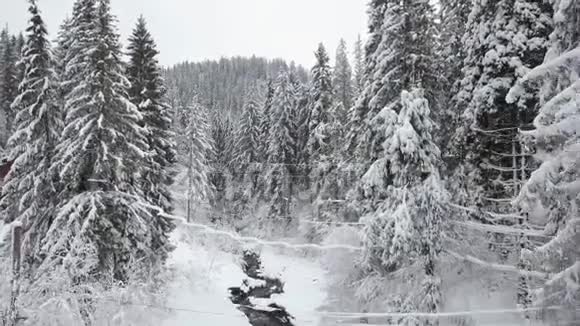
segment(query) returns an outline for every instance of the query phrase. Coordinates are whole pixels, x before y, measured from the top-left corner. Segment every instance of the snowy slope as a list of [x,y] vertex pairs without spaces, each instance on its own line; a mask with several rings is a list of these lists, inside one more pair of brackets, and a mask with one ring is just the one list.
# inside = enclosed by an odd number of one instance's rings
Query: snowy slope
[[173,238],[176,248],[172,254],[168,263],[169,267],[173,270],[175,276],[170,287],[167,301],[169,306],[179,308],[184,310],[174,312],[171,318],[165,322],[164,326],[212,325],[245,326],[249,325],[245,316],[235,308],[233,304],[229,301],[227,289],[240,283],[244,276],[240,268],[236,265],[233,255],[216,250],[211,250],[198,244],[183,229],[179,229],[174,233]]
[[324,278],[325,272],[320,265],[308,259],[285,254],[281,254],[274,250],[270,249],[262,250],[262,262],[266,274],[278,277],[285,282],[284,293],[272,297],[271,301],[285,307],[288,312],[296,318],[295,325],[306,326],[312,326],[319,325],[320,317],[315,311],[324,304],[326,297]]

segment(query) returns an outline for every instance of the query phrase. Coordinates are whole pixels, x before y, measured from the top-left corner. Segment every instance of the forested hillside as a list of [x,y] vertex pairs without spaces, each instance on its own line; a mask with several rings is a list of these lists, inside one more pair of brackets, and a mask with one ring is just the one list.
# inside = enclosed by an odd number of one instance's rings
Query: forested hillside
[[194,95],[198,95],[200,103],[211,110],[234,113],[236,115],[240,113],[247,93],[253,87],[263,87],[283,69],[296,69],[298,75],[302,82],[307,82],[308,72],[303,68],[279,59],[270,60],[258,57],[245,58],[240,56],[231,58],[223,58],[217,61],[191,62],[180,63],[164,70],[164,75],[168,88],[174,93],[170,97],[182,104]]

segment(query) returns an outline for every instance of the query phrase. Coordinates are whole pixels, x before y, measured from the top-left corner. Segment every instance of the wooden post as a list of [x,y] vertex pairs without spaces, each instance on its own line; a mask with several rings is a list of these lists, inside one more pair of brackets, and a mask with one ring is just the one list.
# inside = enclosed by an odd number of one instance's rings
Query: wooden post
[[7,326],[16,326],[18,321],[20,320],[16,305],[19,292],[20,288],[20,279],[21,257],[21,246],[22,242],[23,228],[21,224],[15,223],[12,227],[12,246],[11,250],[12,266],[11,293],[10,304],[7,319]]

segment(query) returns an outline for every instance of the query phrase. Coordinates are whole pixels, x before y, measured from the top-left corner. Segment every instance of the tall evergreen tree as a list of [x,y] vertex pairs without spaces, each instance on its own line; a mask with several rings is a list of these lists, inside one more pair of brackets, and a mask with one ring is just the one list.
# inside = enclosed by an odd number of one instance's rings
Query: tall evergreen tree
[[7,29],[4,29],[1,34],[0,41],[2,44],[0,56],[0,79],[0,110],[3,116],[5,129],[3,131],[2,145],[6,145],[7,139],[12,135],[15,113],[11,107],[17,95],[19,82],[18,77],[18,72],[16,66],[18,59],[18,55],[16,51],[16,45],[14,39],[9,34]]
[[329,141],[329,135],[326,130],[334,117],[332,113],[333,103],[332,72],[329,63],[329,58],[322,42],[315,53],[316,63],[312,69],[312,76],[310,114],[308,144],[307,144],[310,162],[316,164],[321,155],[328,155],[330,151]]
[[526,71],[540,64],[545,54],[551,22],[549,5],[533,0],[496,0],[494,1],[475,1],[470,15],[464,40],[466,55],[463,70],[464,77],[455,102],[462,114],[463,124],[455,135],[455,151],[459,161],[464,162],[462,168],[470,172],[468,177],[473,193],[470,197],[480,205],[489,209],[507,211],[511,210],[511,201],[529,174],[531,159],[520,143],[517,132],[519,128],[527,128],[536,115],[537,97],[534,93],[528,93],[526,98],[515,104],[506,103],[505,98],[507,92]]
[[210,136],[210,128],[206,109],[200,104],[197,98],[194,98],[188,107],[180,108],[178,112],[177,124],[178,128],[178,161],[184,168],[185,175],[178,176],[176,182],[186,189],[185,199],[186,217],[188,221],[194,219],[195,207],[203,207],[207,205],[212,198],[212,188],[209,181],[210,171],[208,159],[208,154],[211,153],[212,147]]
[[553,1],[554,29],[549,38],[549,48],[543,64],[528,72],[510,91],[507,97],[507,103],[516,103],[528,100],[530,90],[539,90],[540,108],[538,116],[534,119],[534,129],[523,133],[533,140],[532,144],[537,148],[537,156],[542,163],[522,188],[515,202],[531,220],[544,226],[544,232],[549,240],[535,248],[523,248],[523,259],[531,265],[534,270],[547,271],[551,276],[534,298],[537,306],[562,306],[566,308],[559,311],[547,311],[542,315],[550,324],[557,325],[576,321],[578,316],[577,308],[580,303],[580,253],[578,246],[580,239],[580,199],[577,186],[580,180],[580,131],[579,127],[580,111],[578,104],[580,89],[579,69],[580,65],[580,35],[577,28],[580,21],[580,6],[579,2],[561,1]]
[[[345,157],[346,161],[352,161],[355,157],[365,162],[369,157],[369,153],[365,146],[358,146],[371,139],[369,126],[364,122],[369,111],[368,105],[366,104],[368,95],[363,95],[363,89],[360,89],[356,104],[351,108],[349,125],[350,125],[346,146]],[[389,0],[371,0],[368,5],[368,39],[364,51],[364,77],[367,82],[377,68],[378,54],[378,48],[383,38],[383,28],[385,11]]]
[[349,62],[346,43],[343,38],[341,39],[336,53],[335,66],[333,72],[333,78],[332,82],[334,89],[334,95],[337,101],[336,118],[341,124],[346,124],[347,113],[352,105],[353,97],[353,77],[352,68]]
[[261,144],[264,140],[261,137],[261,124],[263,119],[261,115],[261,110],[264,104],[261,95],[257,86],[253,86],[248,93],[239,124],[237,138],[237,148],[239,164],[235,167],[239,170],[240,177],[238,178],[240,182],[236,186],[236,192],[233,199],[235,203],[233,210],[234,215],[244,218],[255,206],[256,201],[263,192],[261,177],[263,158],[260,151]]
[[240,157],[240,163],[244,166],[261,162],[262,160],[260,149],[260,145],[262,141],[261,134],[261,130],[262,114],[261,109],[264,105],[256,86],[249,91],[243,109],[242,116],[240,122],[239,145]]
[[[471,11],[471,0],[465,0],[456,1],[450,0],[443,0],[441,3],[440,18],[441,16],[441,26],[440,33],[441,37],[440,51],[445,65],[446,85],[456,85],[461,79],[461,70],[463,66],[463,62],[466,55],[464,46],[462,39],[465,34],[468,21],[468,17]],[[452,93],[458,89],[449,88],[445,93]]]
[[[445,192],[439,177],[438,169],[440,164],[439,150],[433,139],[434,125],[429,103],[434,102],[437,83],[434,41],[436,34],[433,10],[428,1],[420,0],[371,2],[370,21],[375,24],[367,46],[366,69],[367,80],[363,91],[356,104],[352,124],[361,134],[351,138],[350,154],[357,154],[356,146],[364,159],[371,163],[356,189],[348,197],[366,224],[364,262],[369,271],[364,277],[360,293],[377,290],[367,288],[374,276],[397,279],[386,289],[379,290],[392,310],[400,312],[420,311],[433,313],[438,311],[441,303],[440,280],[435,270],[441,248],[440,235],[444,213]],[[405,324],[431,324],[428,322],[405,317],[397,322]],[[422,273],[413,273],[413,277],[405,270],[421,266]],[[403,289],[399,284],[408,284],[408,288]]]
[[[369,179],[368,184],[373,183],[372,179],[382,178],[380,171],[387,167],[393,176],[392,181],[388,186],[389,197],[378,205],[376,210],[365,216],[365,247],[363,261],[373,272],[366,277],[387,277],[390,282],[387,289],[383,289],[388,295],[388,304],[394,311],[403,312],[415,311],[435,313],[441,308],[441,278],[435,270],[442,244],[441,237],[445,207],[446,194],[439,177],[438,168],[440,164],[439,150],[433,140],[432,134],[434,125],[430,117],[429,106],[421,89],[415,89],[410,92],[402,91],[400,112],[396,114],[392,109],[389,113],[394,120],[384,143],[384,157],[376,161],[362,179]],[[437,324],[430,321],[421,321],[414,317],[404,317],[396,323],[408,325],[430,325]],[[421,266],[422,273],[409,273],[404,271]]]
[[30,0],[29,11],[31,15],[28,28],[26,29],[27,37],[23,50],[23,57],[18,65],[24,68],[24,78],[19,88],[17,96],[11,107],[15,114],[15,132],[8,141],[9,159],[14,162],[6,178],[0,203],[4,222],[8,223],[18,221],[23,224],[26,231],[23,248],[25,252],[23,256],[32,261],[40,252],[40,242],[48,230],[54,212],[55,196],[54,175],[49,171],[53,160],[55,147],[58,142],[62,125],[56,96],[57,82],[53,67],[54,63],[45,25],[35,0]]
[[[355,44],[353,54],[354,58],[353,81],[353,91],[355,99],[360,95],[364,86],[365,79],[364,78],[364,63],[363,44],[359,33],[356,43]],[[349,111],[352,107],[348,107]]]
[[[267,88],[263,105],[260,114],[261,118],[260,127],[260,135],[261,139],[268,139],[271,126],[271,114],[273,98],[275,90],[274,83],[271,79],[267,84]],[[267,142],[261,142],[259,147],[260,157],[262,158],[262,162],[265,162],[267,159],[268,146]]]
[[171,167],[175,163],[176,155],[174,147],[173,135],[170,130],[172,123],[170,109],[164,98],[166,91],[161,75],[160,67],[156,58],[158,54],[154,40],[147,29],[145,19],[141,16],[129,40],[128,52],[129,58],[129,64],[127,68],[127,76],[131,85],[128,94],[132,103],[137,106],[143,117],[141,124],[147,131],[147,137],[149,148],[153,153],[152,157],[141,179],[145,199],[168,212],[172,211],[171,197],[169,186],[174,182],[171,173]]
[[433,93],[437,85],[434,52],[434,41],[436,37],[433,9],[427,0],[410,0],[401,2],[388,0],[376,0],[370,2],[369,37],[365,51],[365,86],[351,114],[350,129],[347,143],[348,147],[347,156],[361,158],[367,162],[372,162],[382,156],[385,124],[384,118],[378,114],[387,106],[399,111],[396,106],[402,89],[409,89],[410,85],[421,85],[432,107],[434,106]]
[[[68,52],[70,48],[71,38],[72,19],[67,16],[61,24],[55,41],[56,45],[53,51],[55,59],[55,70],[59,76],[64,75],[66,67],[66,57]],[[73,14],[77,13],[76,12],[77,8],[73,8]],[[75,6],[80,5],[80,2],[75,2]]]
[[56,68],[60,81],[60,88],[59,92],[64,105],[65,99],[76,85],[80,82],[80,72],[82,65],[73,60],[82,54],[83,48],[79,45],[86,41],[91,33],[90,29],[94,27],[95,14],[92,10],[82,10],[96,1],[94,0],[76,0],[73,6],[72,16],[66,19],[61,26],[57,39],[57,46],[55,51],[57,62]]
[[130,86],[124,74],[121,49],[108,0],[78,0],[76,7],[76,16],[71,19],[77,23],[72,30],[74,40],[69,51],[71,55],[65,74],[73,79],[63,81],[69,85],[73,80],[77,83],[66,96],[66,118],[64,130],[59,144],[53,169],[58,172],[63,185],[59,198],[58,211],[44,243],[46,258],[42,267],[49,269],[61,263],[75,284],[102,279],[112,279],[126,281],[130,276],[130,271],[137,266],[155,266],[166,258],[170,247],[168,236],[173,224],[158,218],[144,198],[141,190],[136,182],[150,156],[146,138],[146,130],[140,126],[142,116],[137,107],[129,101],[127,92]]
[[[516,103],[508,103],[505,98],[508,91],[528,70],[540,64],[545,55],[552,23],[550,6],[542,1],[530,0],[496,0],[492,1],[474,1],[467,25],[467,31],[464,37],[465,51],[463,74],[459,92],[454,100],[463,123],[457,130],[453,140],[453,152],[460,164],[453,175],[460,180],[459,198],[465,200],[462,204],[475,206],[485,211],[515,215],[519,212],[512,202],[529,176],[535,164],[528,149],[522,142],[518,133],[520,129],[529,129],[537,113],[538,99],[536,92],[525,92]],[[531,245],[527,237],[512,238],[494,234],[493,242],[500,245],[490,248],[499,251],[500,259],[506,259],[512,250],[520,253]],[[529,281],[522,275],[518,284],[517,303],[524,307],[530,305]],[[501,223],[521,228],[528,224],[524,217],[515,219],[507,217]],[[471,218],[486,224],[497,223],[482,214],[472,214]],[[524,270],[529,268],[521,257],[517,267]]]
[[445,153],[444,157],[450,166],[450,172],[459,162],[448,160],[453,157],[453,153],[446,153],[453,148],[449,144],[455,130],[461,123],[461,112],[457,112],[460,108],[454,103],[461,84],[463,63],[466,56],[466,49],[463,42],[463,36],[465,35],[468,18],[472,4],[471,0],[445,0],[441,2],[440,17],[441,22],[440,26],[440,39],[438,51],[441,61],[442,67],[441,71],[443,79],[438,90],[440,99],[443,103],[442,108],[440,126],[440,140],[441,148]]
[[[426,98],[433,108],[434,91],[437,87],[435,66],[434,41],[436,37],[433,9],[427,0],[409,0],[404,2],[394,1],[385,1],[378,7],[371,7],[371,22],[380,23],[372,29],[376,35],[371,35],[367,48],[365,74],[367,78],[364,89],[355,106],[350,124],[350,136],[348,136],[348,148],[345,154],[348,161],[356,158],[360,161],[356,169],[359,175],[363,175],[373,163],[384,158],[384,142],[395,121],[393,114],[398,114],[401,108],[400,97],[402,90],[418,87],[422,88]],[[387,196],[386,190],[392,179],[388,166],[379,164],[381,168],[374,168],[374,178],[363,178],[358,186],[348,195],[351,208],[359,214],[374,210]],[[373,16],[382,13],[382,19]]]
[[212,205],[216,212],[218,212],[222,215],[212,217],[212,222],[234,222],[228,220],[231,216],[230,212],[232,190],[234,190],[234,182],[241,172],[238,168],[239,164],[239,158],[237,149],[236,132],[234,123],[229,115],[221,115],[216,113],[211,119],[210,131],[210,135],[212,147],[209,153],[209,162],[211,169],[210,180],[214,193],[212,199]]
[[[336,142],[340,137],[339,131],[340,117],[343,113],[341,101],[345,100],[345,92],[351,92],[344,88],[346,83],[351,83],[351,77],[348,71],[350,67],[340,66],[348,63],[344,42],[337,57],[337,68],[340,72],[336,72],[334,81],[342,84],[337,88],[343,93],[338,95],[338,105],[333,100],[333,86],[332,73],[329,63],[329,59],[322,44],[315,53],[316,63],[312,70],[311,102],[310,107],[310,125],[308,139],[308,147],[309,161],[311,168],[310,176],[313,194],[317,199],[315,204],[318,219],[324,220],[328,218],[325,207],[326,201],[337,199],[337,193],[328,189],[334,186],[336,167],[339,152],[336,147]],[[338,62],[345,59],[346,62]]]
[[293,191],[292,186],[291,178],[293,171],[293,165],[296,161],[296,142],[295,135],[296,127],[294,117],[294,111],[296,107],[296,89],[289,72],[281,72],[275,83],[275,88],[270,115],[271,126],[268,139],[269,146],[267,154],[269,168],[266,174],[266,191],[268,199],[271,201],[269,213],[269,217],[274,218],[289,218]]
[[296,136],[295,134],[296,143],[295,164],[298,164],[294,168],[294,173],[298,174],[301,177],[295,179],[296,183],[298,183],[305,189],[310,189],[310,175],[311,167],[310,154],[308,145],[310,134],[311,108],[311,91],[308,85],[297,83],[295,85],[296,102],[295,115],[294,122],[295,120]]

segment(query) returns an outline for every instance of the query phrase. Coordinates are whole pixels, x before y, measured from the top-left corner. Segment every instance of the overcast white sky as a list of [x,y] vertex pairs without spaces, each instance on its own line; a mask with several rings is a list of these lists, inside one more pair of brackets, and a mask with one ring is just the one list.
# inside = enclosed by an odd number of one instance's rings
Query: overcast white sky
[[[156,39],[161,52],[160,59],[163,64],[168,65],[187,60],[215,59],[224,56],[249,56],[253,54],[270,58],[281,57],[309,67],[313,64],[313,52],[320,41],[324,42],[333,58],[338,41],[342,36],[347,41],[350,51],[359,32],[363,37],[366,30],[366,8],[367,0],[112,0],[113,11],[118,16],[120,29],[124,43],[139,15],[143,13],[149,24],[149,28]],[[27,23],[27,0],[2,0],[0,15],[0,24],[7,24],[12,32],[23,30]],[[71,11],[73,0],[38,0],[52,37],[56,34],[56,30],[62,21]]]

